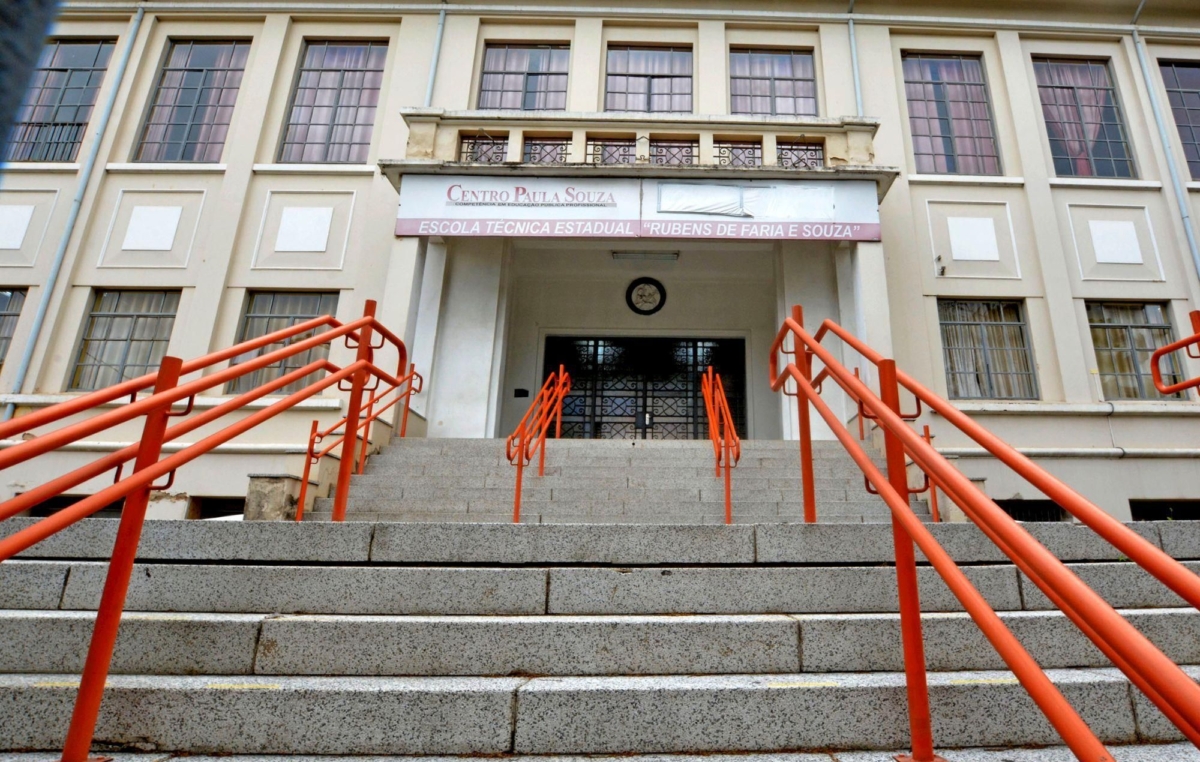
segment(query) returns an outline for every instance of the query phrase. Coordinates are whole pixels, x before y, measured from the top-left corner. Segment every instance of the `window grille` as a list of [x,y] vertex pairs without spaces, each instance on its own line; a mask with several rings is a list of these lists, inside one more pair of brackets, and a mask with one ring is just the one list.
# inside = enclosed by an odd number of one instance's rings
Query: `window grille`
[[587,144],[587,162],[594,164],[635,164],[636,160],[636,139],[595,139],[589,138]]
[[824,148],[823,144],[797,141],[787,141],[779,140],[777,144],[777,163],[780,167],[794,169],[822,169],[825,165]]
[[507,159],[508,137],[468,136],[463,136],[460,140],[460,151],[459,160],[463,162],[482,163],[504,163]]
[[250,47],[250,42],[181,41],[171,43],[145,122],[135,159],[142,162],[217,162],[221,158]]
[[1055,170],[1058,176],[1134,178],[1136,174],[1120,104],[1112,83],[1108,63],[1102,60],[1072,61],[1034,58],[1034,67]]
[[605,111],[660,112],[692,113],[692,52],[690,48],[676,48],[610,47],[607,52]]
[[920,173],[945,174],[996,175],[1001,173],[993,119],[982,59],[978,56],[903,54],[903,68],[916,171]]
[[938,300],[939,314],[949,396],[953,399],[1038,399],[1036,375],[1022,303],[1017,301],[952,300]]
[[697,141],[651,140],[649,144],[649,160],[651,164],[676,166],[693,165],[698,164],[699,145]]
[[4,161],[74,162],[76,158],[114,47],[112,41],[89,41],[59,40],[46,43],[16,116],[4,156]]
[[[276,292],[261,291],[250,293],[238,336],[239,343],[282,330],[324,315],[332,315],[336,312],[338,297],[337,292]],[[245,392],[272,381],[311,363],[328,357],[329,345],[317,345],[305,352],[282,360],[236,379],[228,385],[227,392],[233,394]],[[232,363],[236,365],[309,338],[320,331],[314,331],[291,337],[284,343],[274,343],[235,358]],[[316,372],[286,386],[275,393],[286,394],[297,391],[319,379],[324,374]]]
[[567,138],[526,138],[523,147],[523,159],[524,163],[543,164],[563,164],[567,162],[571,140]]
[[478,108],[483,109],[565,110],[570,49],[566,45],[534,46],[506,45],[488,45],[485,51]]
[[713,146],[717,164],[721,166],[742,167],[757,167],[763,164],[762,144],[758,142],[715,141]]
[[289,109],[280,154],[280,161],[286,163],[366,163],[370,147],[387,53],[387,42],[372,42],[313,41],[306,43]]
[[1172,111],[1191,173],[1192,179],[1200,179],[1200,62],[1160,62],[1160,67]]
[[732,114],[814,116],[818,114],[814,57],[810,51],[733,49],[730,54],[730,85]]
[[26,298],[26,290],[22,289],[0,288],[0,367],[1,369],[15,331],[16,326]]
[[69,386],[72,391],[95,390],[156,371],[166,352],[179,303],[180,291],[103,290],[95,292],[91,309],[86,319],[82,341]]
[[[1174,341],[1167,305],[1155,303],[1087,302],[1086,307],[1092,340],[1095,351],[1098,371],[1105,399],[1163,399],[1154,387],[1150,367],[1150,357],[1155,350]],[[1182,381],[1182,372],[1176,355],[1170,355],[1161,362],[1163,379],[1168,385]],[[1170,398],[1181,398],[1181,394]]]

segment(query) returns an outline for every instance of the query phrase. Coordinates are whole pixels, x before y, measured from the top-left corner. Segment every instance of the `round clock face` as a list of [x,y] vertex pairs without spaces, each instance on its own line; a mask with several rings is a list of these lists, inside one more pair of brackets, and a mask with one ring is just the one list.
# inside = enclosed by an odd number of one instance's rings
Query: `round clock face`
[[653,278],[644,277],[636,279],[629,284],[626,293],[626,302],[630,309],[641,315],[651,315],[662,309],[666,300],[666,291],[662,284]]

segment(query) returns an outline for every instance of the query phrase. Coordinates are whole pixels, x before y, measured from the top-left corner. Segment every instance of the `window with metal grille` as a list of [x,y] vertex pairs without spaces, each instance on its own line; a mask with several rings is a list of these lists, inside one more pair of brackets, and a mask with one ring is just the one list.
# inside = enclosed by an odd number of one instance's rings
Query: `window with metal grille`
[[464,162],[483,163],[502,163],[507,160],[508,137],[470,136],[462,136],[460,140],[460,151],[459,160]]
[[820,169],[824,167],[824,145],[819,143],[779,140],[777,144],[777,164],[783,168],[806,169]]
[[1200,500],[1194,499],[1129,499],[1129,503],[1133,521],[1200,521]]
[[70,390],[95,390],[156,371],[166,352],[179,303],[180,291],[103,290],[95,292],[91,309],[86,319],[82,341],[69,386]]
[[143,162],[216,162],[220,160],[250,48],[250,42],[224,41],[177,41],[171,43],[144,125],[135,160]]
[[[337,292],[279,292],[257,291],[249,294],[238,337],[239,343],[280,331],[324,315],[332,315],[336,312],[338,297]],[[245,392],[280,378],[315,361],[327,359],[329,347],[325,343],[237,378],[228,385],[227,392],[233,394]],[[321,331],[310,331],[238,356],[232,361],[235,365],[307,339]],[[297,391],[319,379],[323,373],[319,371],[291,383],[275,393],[287,394]]]
[[284,163],[366,163],[370,147],[387,53],[387,42],[308,41],[305,46],[287,117],[280,153],[280,161]]
[[26,290],[22,289],[0,288],[0,369],[2,367],[13,337],[18,320],[26,298]]
[[814,57],[812,51],[749,49],[732,49],[730,55],[730,77],[731,109],[734,114],[813,116],[818,114]]
[[1038,395],[1033,358],[1021,301],[954,300],[940,299],[938,305],[949,396],[953,399],[1037,399]]
[[714,141],[714,150],[716,163],[721,166],[744,167],[754,167],[761,166],[763,162],[762,142],[736,141]]
[[636,164],[636,139],[598,139],[588,138],[586,162],[594,164]]
[[1200,179],[1200,62],[1178,62],[1160,61],[1159,63],[1169,101],[1185,154],[1193,179]]
[[1055,170],[1061,176],[1134,178],[1136,174],[1120,104],[1111,77],[1108,62],[1103,60],[1070,61],[1034,58],[1034,67]]
[[912,54],[905,53],[902,58],[907,102],[916,168],[918,173],[942,174],[998,175],[1001,171],[991,107],[982,58],[978,56]]
[[609,47],[607,54],[605,111],[661,112],[692,113],[692,52],[691,48],[655,47]]
[[56,40],[46,43],[15,119],[4,156],[4,161],[74,162],[76,158],[114,47],[113,41]]
[[993,501],[1014,520],[1022,522],[1051,522],[1066,521],[1070,519],[1070,515],[1060,506],[1052,500],[1044,499],[998,499]]
[[[1154,386],[1151,374],[1150,357],[1155,350],[1174,341],[1168,308],[1165,304],[1154,303],[1106,302],[1087,302],[1086,307],[1092,340],[1095,351],[1098,371],[1105,399],[1163,399]],[[1177,355],[1168,355],[1161,364],[1163,380],[1169,385],[1183,380]],[[1181,394],[1170,398],[1181,398]]]
[[523,149],[523,159],[524,163],[543,164],[562,164],[567,162],[569,148],[571,143],[570,138],[525,138]]
[[570,54],[569,47],[564,45],[489,45],[485,48],[478,108],[483,109],[562,110],[566,107],[567,82]]
[[698,163],[699,141],[657,140],[650,140],[649,145],[649,160],[651,164],[679,166],[688,165],[694,165]]

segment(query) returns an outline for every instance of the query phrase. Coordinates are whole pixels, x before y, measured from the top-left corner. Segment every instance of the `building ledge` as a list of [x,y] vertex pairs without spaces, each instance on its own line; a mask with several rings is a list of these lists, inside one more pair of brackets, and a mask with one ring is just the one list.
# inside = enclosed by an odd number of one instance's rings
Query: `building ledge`
[[[1080,448],[1052,448],[1018,447],[1017,451],[1029,458],[1037,459],[1041,458],[1070,459],[1088,458],[1103,459],[1123,459],[1134,458],[1157,459],[1179,458],[1186,459],[1200,458],[1200,449],[1194,448],[1124,448],[1120,447]],[[995,458],[992,454],[982,448],[949,448],[936,448],[939,453],[948,458]]]
[[1161,190],[1163,186],[1160,181],[1148,180],[1136,180],[1101,178],[1062,178],[1056,177],[1049,180],[1050,186],[1056,188],[1085,188],[1108,189],[1137,190]]
[[[307,443],[245,443],[231,442],[215,446],[210,454],[243,455],[295,455],[307,453]],[[55,453],[80,452],[115,452],[138,443],[127,441],[78,441],[51,451]],[[178,452],[196,443],[175,441],[164,443],[161,450],[165,453]],[[0,440],[0,451],[20,444],[25,440]]]
[[899,168],[875,166],[844,166],[832,168],[803,170],[783,168],[778,166],[736,167],[709,165],[668,166],[649,164],[600,164],[582,163],[540,164],[516,162],[488,164],[434,160],[385,160],[379,162],[380,169],[398,191],[402,177],[407,174],[530,177],[631,178],[661,178],[703,180],[720,179],[755,180],[868,180],[876,183],[878,199],[882,200],[900,173]]
[[226,172],[228,165],[217,163],[192,163],[188,162],[168,163],[133,163],[109,163],[105,165],[105,171],[109,173],[134,174],[159,174],[163,173],[186,174],[222,174]]
[[1200,404],[1192,402],[1157,401],[1121,401],[1094,403],[1012,402],[985,402],[953,401],[954,406],[965,413],[975,415],[1082,416],[1127,416],[1140,417],[1163,416],[1200,416]]
[[0,165],[0,174],[15,173],[66,173],[70,174],[77,173],[80,168],[80,163],[60,162],[9,162]]
[[[18,407],[43,408],[75,399],[81,395],[60,393],[61,394],[0,394],[0,405],[12,404]],[[296,403],[291,410],[328,411],[340,411],[343,405],[342,399],[331,398],[310,398]],[[210,396],[199,396],[195,398],[194,409],[199,410],[210,409],[229,401],[232,397]],[[277,396],[272,397],[268,396],[248,403],[241,409],[248,410],[257,410],[264,409],[282,398]],[[127,398],[123,398],[97,406],[101,408],[116,408],[124,406]]]
[[833,131],[867,131],[873,136],[879,128],[880,120],[868,117],[847,116],[839,117],[771,117],[755,115],[721,115],[686,113],[530,111],[518,110],[449,110],[434,108],[409,107],[398,110],[407,123],[491,123],[524,128],[547,129],[557,125],[610,127],[616,125],[655,130],[667,126],[678,129],[708,130],[714,127],[735,127],[791,134],[808,134]]
[[336,176],[374,176],[376,172],[376,167],[371,165],[347,164],[254,164],[252,169],[255,174],[274,175],[313,175]]
[[925,185],[983,186],[1002,187],[1021,187],[1025,185],[1024,177],[936,174],[910,174],[905,177],[910,184]]

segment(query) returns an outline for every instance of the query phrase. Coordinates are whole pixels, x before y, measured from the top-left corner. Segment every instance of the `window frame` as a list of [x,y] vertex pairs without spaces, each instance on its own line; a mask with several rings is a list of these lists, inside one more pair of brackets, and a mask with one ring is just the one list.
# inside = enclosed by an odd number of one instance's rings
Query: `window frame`
[[[1163,88],[1167,96],[1167,108],[1172,112],[1172,119],[1176,127],[1176,132],[1183,150],[1184,163],[1188,166],[1190,176],[1193,181],[1200,180],[1200,123],[1187,125],[1194,131],[1195,140],[1189,141],[1183,139],[1182,128],[1175,116],[1175,109],[1170,102],[1172,92],[1188,93],[1193,92],[1200,94],[1200,88],[1193,90],[1169,87],[1163,74],[1163,66],[1184,66],[1200,70],[1200,59],[1183,59],[1170,56],[1156,59]],[[1198,158],[1194,160],[1187,159],[1187,145],[1195,146],[1196,153]],[[1193,110],[1188,108],[1185,103],[1184,110]],[[1200,114],[1200,109],[1195,110]]]
[[[620,43],[605,45],[602,74],[604,78],[604,113],[657,114],[695,114],[696,61],[694,44],[689,43],[654,45]],[[665,79],[670,80],[683,78],[683,75],[669,74],[613,74],[609,72],[609,55],[612,50],[639,51],[647,51],[688,52],[691,57],[691,69],[686,76],[690,83],[690,88],[688,93],[689,107],[686,111],[669,110],[655,110],[650,107],[654,96],[652,84],[655,79]],[[646,78],[647,82],[645,110],[618,109],[610,108],[608,104],[609,95],[608,78],[615,76]],[[630,91],[626,89],[620,93],[626,96],[627,105]],[[672,91],[667,97],[672,98],[676,95]]]
[[[352,37],[342,38],[318,36],[305,36],[301,41],[299,53],[294,69],[274,157],[275,163],[292,165],[315,164],[346,165],[355,166],[370,163],[370,155],[377,136],[376,131],[384,90],[383,86],[388,70],[388,60],[392,53],[392,40],[388,38]],[[288,160],[283,156],[289,144],[287,140],[288,130],[292,125],[291,116],[299,90],[300,81],[305,71],[304,62],[310,46],[315,43],[327,45],[332,44],[350,45],[359,44],[368,46],[381,45],[385,48],[384,61],[380,71],[381,79],[379,90],[380,98],[374,107],[376,111],[375,118],[371,125],[371,136],[366,146],[367,155],[362,162],[350,161],[332,161],[328,159],[330,140],[324,142],[324,157],[320,160]],[[338,94],[340,103],[342,86],[339,82]],[[295,143],[303,148],[307,143]],[[372,69],[363,69],[364,72],[376,71]],[[304,125],[310,127],[313,123],[309,122]],[[335,104],[332,108],[336,110],[339,106]],[[331,121],[330,128],[335,124]],[[340,69],[343,73],[348,70]]]
[[[1092,353],[1100,386],[1098,391],[1104,401],[1144,401],[1185,400],[1189,398],[1186,391],[1170,395],[1159,394],[1151,381],[1148,386],[1146,379],[1150,374],[1149,370],[1143,375],[1138,358],[1138,348],[1133,336],[1133,329],[1166,329],[1166,343],[1155,346],[1155,350],[1176,340],[1170,300],[1127,300],[1101,299],[1084,299],[1084,314],[1087,321],[1087,336],[1092,348]],[[1138,387],[1139,397],[1114,396],[1109,398],[1104,389],[1104,378],[1109,377],[1119,378],[1130,374],[1106,373],[1100,370],[1099,349],[1092,334],[1095,329],[1108,330],[1123,330],[1127,343],[1123,348],[1103,347],[1104,352],[1130,354],[1136,372],[1132,374]],[[1088,310],[1093,305],[1103,308],[1107,306],[1140,307],[1143,311],[1150,306],[1158,306],[1167,320],[1166,324],[1146,323],[1093,323]],[[1170,367],[1169,371],[1163,373],[1164,381],[1169,384],[1181,382],[1187,377],[1177,355],[1173,353],[1167,356]],[[1147,390],[1152,390],[1154,394],[1148,395]]]
[[[759,47],[748,45],[730,45],[727,52],[730,58],[736,54],[770,54],[795,56],[806,55],[812,59],[813,76],[811,80],[800,77],[757,77],[751,76],[735,77],[732,72],[732,61],[727,59],[729,66],[728,84],[729,96],[729,113],[735,115],[778,117],[799,119],[820,117],[821,113],[820,93],[816,49],[811,47],[779,48],[764,46]],[[794,83],[811,81],[813,86],[814,113],[809,114],[781,114],[775,110],[775,83],[780,80],[786,80]],[[771,111],[767,113],[752,111],[739,111],[734,108],[734,97],[744,97],[733,94],[733,82],[735,78],[750,80],[767,80],[770,84],[770,95]],[[791,98],[795,100],[801,100],[800,96],[793,94]],[[753,101],[754,95],[746,96]]]
[[[275,332],[270,330],[264,333],[250,336],[245,335],[252,319],[287,318],[289,328],[327,313],[319,313],[312,315],[296,315],[250,312],[255,297],[261,295],[272,295],[272,308],[278,296],[304,295],[317,296],[319,300],[329,297],[333,298],[332,311],[328,314],[335,314],[341,298],[341,289],[284,289],[256,288],[246,290],[235,336],[235,345]],[[316,360],[323,347],[324,359],[328,358],[329,344],[312,347],[300,356],[304,361],[293,366],[298,356],[289,357],[232,379],[225,386],[225,394],[241,394],[275,380]],[[250,361],[270,352],[324,332],[327,328],[292,337],[284,344],[270,344],[231,359],[230,367]],[[277,395],[293,393],[314,382],[321,372],[317,371],[271,393]]]
[[[558,112],[567,110],[570,84],[570,59],[571,47],[570,43],[553,43],[549,42],[527,43],[510,43],[498,42],[484,42],[483,54],[480,66],[479,86],[476,93],[476,109],[486,111],[512,110],[501,107],[482,106],[483,97],[485,90],[484,84],[488,74],[504,76],[520,74],[522,78],[521,98],[522,106],[514,110],[533,112]],[[527,69],[522,71],[490,71],[486,68],[489,49],[503,48],[506,52],[511,49],[558,50],[565,50],[568,54],[567,70],[562,72],[547,71],[543,72],[531,72]],[[531,76],[562,76],[566,80],[562,91],[563,99],[563,108],[525,108],[524,103],[530,95],[529,82]],[[502,89],[498,91],[488,90],[486,92],[514,92]],[[556,90],[548,92],[561,92]]]
[[[28,298],[28,287],[24,286],[0,287],[0,294],[8,293],[8,297],[0,309],[0,329],[11,319],[12,333],[7,335],[0,330],[0,372],[2,370],[19,322],[22,311]],[[20,302],[14,312],[12,305],[19,295]]]
[[[79,337],[68,372],[66,387],[67,392],[87,392],[105,388],[105,385],[91,386],[77,385],[76,381],[80,374],[85,352],[89,344],[89,327],[97,314],[97,310],[104,295],[110,293],[157,293],[165,296],[174,295],[175,299],[174,312],[170,315],[171,329],[165,339],[156,339],[152,341],[163,341],[164,356],[169,347],[182,298],[182,289],[174,288],[127,288],[121,287],[111,288],[92,288],[90,295],[90,303],[83,316]],[[129,367],[128,358],[135,328],[131,327],[129,337],[124,340],[125,346],[120,365],[119,377],[115,383],[120,383],[125,380],[125,370]],[[164,319],[167,313],[112,313],[100,313],[100,317],[132,317],[135,321],[139,318]],[[99,363],[89,363],[88,367],[95,367]],[[147,373],[154,372],[148,364]],[[100,341],[108,341],[107,337]]]
[[[1118,85],[1112,56],[1068,55],[1064,56],[1036,54],[1029,56],[1034,74],[1033,85],[1039,97],[1038,104],[1045,136],[1050,153],[1050,166],[1055,178],[1072,178],[1126,180],[1138,180],[1141,176],[1126,112]],[[1060,174],[1055,164],[1056,158],[1053,152],[1053,141],[1045,111],[1046,105],[1042,98],[1042,87],[1059,88],[1065,87],[1060,85],[1042,85],[1037,79],[1037,66],[1038,62],[1103,65],[1107,74],[1112,100],[1124,138],[1124,144],[1128,159],[1118,159],[1110,157],[1102,160],[1113,163],[1128,162],[1131,174],[1127,177],[1116,175],[1102,175],[1096,172],[1096,161],[1091,142],[1085,139],[1084,144],[1092,174]],[[1086,124],[1079,99],[1075,98],[1075,109],[1078,114],[1080,127]],[[1071,85],[1072,92],[1079,89]]]
[[[131,162],[147,164],[206,164],[219,163],[224,156],[224,149],[229,137],[229,129],[233,123],[233,116],[244,80],[245,66],[241,70],[243,77],[237,88],[237,95],[232,106],[225,138],[221,142],[221,153],[216,159],[165,159],[161,157],[150,159],[141,158],[142,153],[151,124],[149,120],[154,110],[158,105],[157,98],[163,85],[171,55],[175,45],[183,43],[190,44],[216,44],[245,45],[252,49],[254,39],[242,37],[211,37],[173,36],[166,39],[156,71],[155,77],[148,94],[136,137],[133,142]],[[152,144],[159,146],[166,145],[170,141],[159,141]],[[188,122],[189,128],[202,123]],[[249,49],[247,55],[247,64],[249,60]],[[185,140],[184,147],[190,142]],[[227,72],[234,69],[222,69]],[[211,144],[211,140],[204,143]]]
[[[937,297],[937,305],[939,336],[942,346],[942,355],[948,400],[1034,401],[1042,399],[1025,298]],[[955,394],[956,383],[951,380],[955,376],[964,375],[968,372],[954,369],[951,362],[951,348],[947,343],[945,330],[948,325],[959,327],[976,327],[979,331],[979,344],[971,347],[955,347],[959,350],[969,349],[980,353],[984,366],[985,393],[977,396],[971,396]],[[1028,374],[993,370],[992,355],[993,348],[989,345],[986,330],[988,326],[1018,327],[1023,338],[1023,349],[1029,369]],[[1002,308],[1006,305],[1015,305],[1018,311],[1019,322],[944,320],[941,314],[942,304],[958,304],[965,302],[996,305]],[[1001,396],[996,393],[996,375],[1019,376],[1028,376],[1030,383],[1030,394],[1026,396]]]
[[[19,105],[8,131],[4,153],[0,160],[5,163],[72,163],[78,161],[78,154],[88,130],[98,97],[105,84],[117,40],[109,37],[56,37],[45,40],[40,55],[44,57],[47,46],[76,45],[93,44],[98,46],[97,58],[105,45],[110,46],[103,68],[70,68],[53,66],[51,60],[46,67],[36,66],[25,85]],[[86,106],[88,110],[87,119],[82,122],[53,122],[21,121],[18,117],[27,106],[35,109],[46,104],[28,104],[27,100],[33,89],[33,81],[39,72],[56,70],[67,72],[66,81],[58,91],[58,95],[53,107],[55,111],[63,106],[62,97],[69,89],[70,75],[76,72],[100,73],[100,79],[96,85],[92,102]],[[50,158],[13,158],[10,154],[17,145],[30,145],[34,149],[55,145],[63,145],[64,141],[44,142],[16,141],[17,132],[25,128],[35,128],[55,125],[74,125],[78,127],[78,139],[70,142],[73,146],[69,152],[69,156],[61,156],[62,148],[55,150]],[[37,150],[31,150],[32,154],[42,153]],[[40,85],[39,90],[48,89]],[[75,108],[83,107],[80,102]]]
[[[908,133],[910,154],[913,161],[913,169],[916,174],[928,174],[955,177],[1005,177],[1005,163],[996,116],[996,111],[988,73],[987,56],[984,51],[956,51],[952,50],[936,51],[915,49],[900,51],[900,65],[901,83],[904,89],[905,129]],[[919,58],[941,59],[978,60],[982,81],[978,83],[962,82],[948,84],[977,85],[983,88],[987,110],[987,120],[992,132],[991,141],[995,150],[994,156],[997,166],[996,173],[965,172],[960,170],[952,172],[922,172],[918,166],[918,153],[916,149],[916,136],[913,131],[911,102],[907,90],[909,84],[926,84],[925,80],[910,82],[904,73],[904,62],[909,56]],[[957,142],[960,138],[953,130],[954,119],[948,119],[952,129],[949,138],[956,165],[962,162],[957,149]],[[983,139],[972,135],[967,137],[978,141]],[[945,100],[946,104],[962,101]],[[928,103],[938,103],[939,101],[922,101]],[[983,154],[977,154],[981,159]]]

